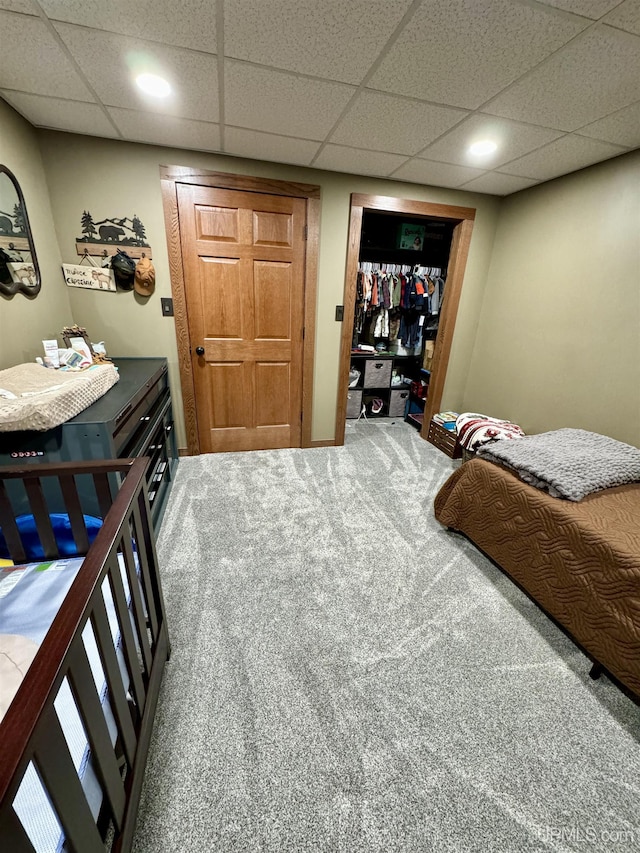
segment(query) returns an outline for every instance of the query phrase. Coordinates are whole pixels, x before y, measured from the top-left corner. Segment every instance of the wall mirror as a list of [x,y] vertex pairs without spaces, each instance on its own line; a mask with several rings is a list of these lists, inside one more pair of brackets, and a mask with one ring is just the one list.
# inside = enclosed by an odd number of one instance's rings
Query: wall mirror
[[39,293],[41,285],[39,269],[23,195],[15,176],[7,167],[0,165],[0,293],[11,296],[19,291],[32,298]]

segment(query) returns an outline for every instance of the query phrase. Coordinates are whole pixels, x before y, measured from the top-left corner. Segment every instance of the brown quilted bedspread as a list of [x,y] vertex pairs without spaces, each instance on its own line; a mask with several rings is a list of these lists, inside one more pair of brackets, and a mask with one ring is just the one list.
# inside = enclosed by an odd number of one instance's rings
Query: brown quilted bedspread
[[442,524],[464,533],[522,586],[600,663],[636,694],[640,696],[640,484],[631,484],[593,493],[577,503],[555,498],[523,482],[514,474],[490,462],[476,459],[463,464],[444,484],[435,499],[435,516]]

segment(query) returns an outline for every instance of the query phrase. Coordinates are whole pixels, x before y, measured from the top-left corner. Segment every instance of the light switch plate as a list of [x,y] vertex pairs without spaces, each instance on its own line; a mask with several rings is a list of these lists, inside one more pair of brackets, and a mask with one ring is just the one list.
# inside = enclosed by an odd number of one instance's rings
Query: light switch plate
[[161,298],[161,304],[162,312],[163,316],[168,317],[174,317],[173,302],[172,298]]

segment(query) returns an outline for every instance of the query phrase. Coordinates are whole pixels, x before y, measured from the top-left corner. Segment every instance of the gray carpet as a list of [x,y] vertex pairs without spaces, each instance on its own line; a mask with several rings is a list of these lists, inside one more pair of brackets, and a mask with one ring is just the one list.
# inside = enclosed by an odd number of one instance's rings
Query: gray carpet
[[134,846],[135,853],[201,853],[205,851],[532,851],[639,850],[640,709],[605,678],[592,683],[587,658],[495,567],[461,536],[447,532],[433,519],[432,498],[455,464],[403,423],[349,423],[345,447],[202,456],[182,460],[158,544],[173,648],[161,693]]

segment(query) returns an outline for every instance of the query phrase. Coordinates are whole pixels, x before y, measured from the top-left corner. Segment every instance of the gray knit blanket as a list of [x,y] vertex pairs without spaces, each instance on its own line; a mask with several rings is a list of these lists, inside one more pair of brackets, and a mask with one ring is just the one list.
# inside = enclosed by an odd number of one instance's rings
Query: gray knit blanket
[[479,447],[477,456],[502,465],[514,471],[527,483],[549,492],[552,496],[578,501],[593,492],[627,483],[640,481],[640,449],[605,436],[580,429],[566,428],[539,434],[526,436],[511,440],[502,440]]

